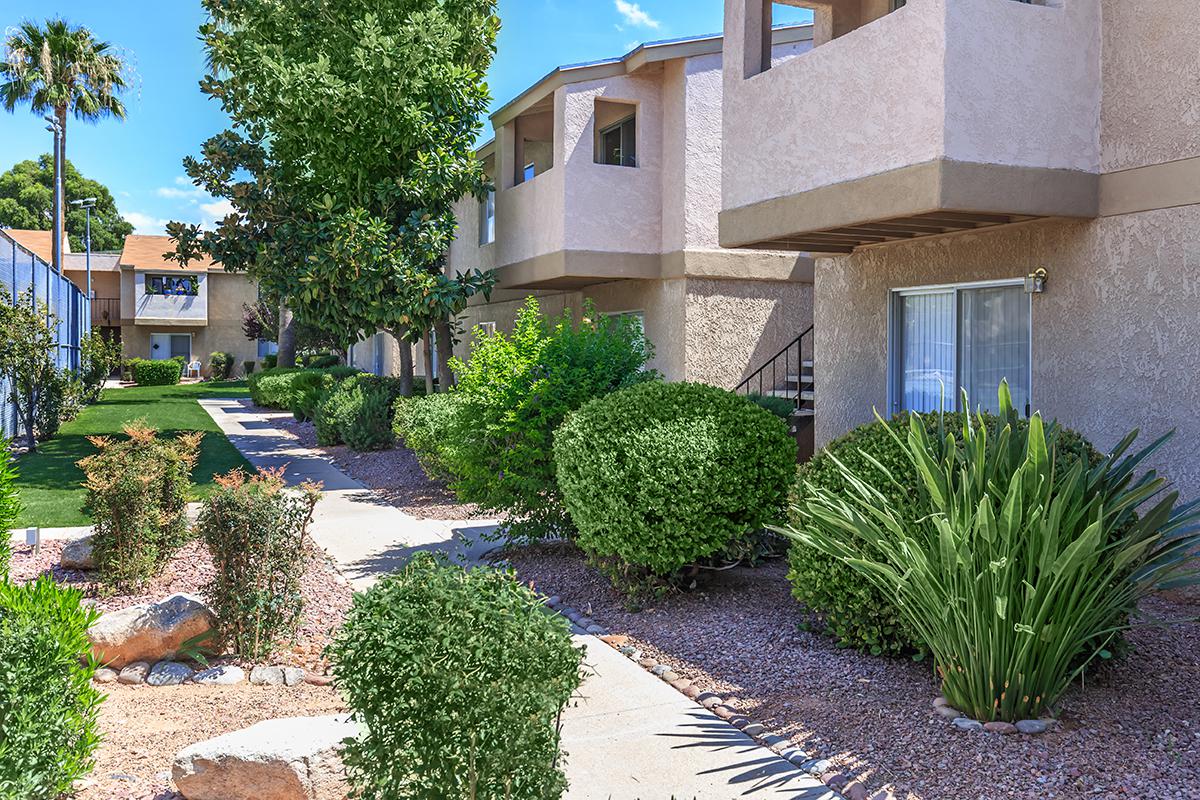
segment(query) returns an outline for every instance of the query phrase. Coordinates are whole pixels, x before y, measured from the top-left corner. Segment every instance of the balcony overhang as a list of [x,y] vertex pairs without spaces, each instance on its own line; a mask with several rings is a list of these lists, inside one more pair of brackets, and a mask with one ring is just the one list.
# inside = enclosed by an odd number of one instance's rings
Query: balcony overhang
[[497,268],[497,287],[507,289],[575,289],[599,283],[619,280],[660,278],[662,273],[662,257],[658,254],[572,250],[561,250]]
[[860,247],[1012,224],[1045,217],[1096,218],[1099,214],[1099,175],[1080,171],[964,162],[940,159],[723,211],[720,215],[720,244],[728,248],[748,248],[839,254],[848,254]]

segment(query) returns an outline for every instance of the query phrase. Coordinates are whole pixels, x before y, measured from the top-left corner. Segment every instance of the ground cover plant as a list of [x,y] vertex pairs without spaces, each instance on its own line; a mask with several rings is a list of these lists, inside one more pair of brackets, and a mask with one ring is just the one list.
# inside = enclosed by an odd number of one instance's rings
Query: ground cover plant
[[348,619],[330,649],[338,687],[367,732],[347,745],[344,758],[352,785],[365,799],[420,798],[470,797],[479,800],[547,800],[560,797],[567,786],[561,767],[558,722],[561,711],[579,684],[582,652],[573,648],[565,619],[549,611],[538,596],[509,573],[482,568],[466,571],[428,553],[419,553],[406,567],[355,597]]
[[21,507],[17,479],[17,471],[10,450],[11,442],[0,437],[0,581],[7,575],[11,556],[12,542],[7,532],[17,527]]
[[1125,624],[1125,615],[1141,599],[1160,589],[1194,584],[1198,578],[1189,556],[1200,543],[1200,502],[1177,506],[1178,497],[1153,470],[1138,473],[1166,437],[1130,455],[1135,431],[1094,468],[1079,459],[1057,458],[1053,442],[1058,432],[1035,414],[1025,426],[1018,426],[1006,384],[1000,389],[1000,417],[1008,422],[993,436],[986,424],[973,424],[969,412],[948,416],[932,436],[918,416],[910,417],[907,428],[889,427],[921,481],[920,496],[925,515],[913,521],[897,511],[877,487],[899,480],[882,464],[857,472],[841,467],[849,490],[837,493],[810,484],[798,512],[803,524],[779,531],[846,563],[883,591],[895,596],[901,617],[929,648],[942,683],[943,693],[953,707],[981,721],[1035,719],[1055,703],[1071,682]]
[[81,604],[82,595],[78,590],[60,587],[47,575],[22,585],[0,580],[0,697],[0,798],[7,800],[53,800],[69,793],[75,781],[85,776],[92,768],[92,755],[100,743],[97,731],[98,708],[104,697],[91,684],[96,667],[86,633],[100,613]]
[[561,501],[553,457],[554,438],[565,417],[588,401],[638,383],[655,380],[658,374],[644,369],[653,352],[637,321],[628,317],[600,317],[590,305],[584,308],[582,321],[576,325],[568,311],[552,322],[542,316],[537,301],[531,297],[519,312],[513,334],[495,333],[479,340],[468,362],[454,361],[453,369],[459,377],[458,391],[467,407],[463,416],[471,424],[457,429],[458,436],[450,451],[454,456],[450,471],[456,478],[451,487],[466,501],[506,515],[503,534],[518,538],[539,538],[551,535],[570,535],[573,527]]
[[[900,616],[894,595],[865,580],[851,565],[795,540],[789,549],[788,557],[793,595],[820,629],[844,647],[851,647],[878,655],[922,657],[926,646]],[[851,490],[842,467],[859,476],[873,470],[876,462],[884,466],[896,477],[896,482],[880,482],[876,485],[898,517],[913,522],[928,513],[921,494],[922,483],[919,473],[911,469],[905,446],[892,435],[891,428],[908,426],[908,414],[898,415],[887,424],[875,421],[855,429],[831,443],[798,469],[791,502],[795,508],[806,505],[810,485],[837,494]],[[1073,430],[1056,427],[1052,445],[1060,465],[1071,459],[1083,459],[1090,467],[1099,463],[1103,456],[1083,437]],[[986,414],[974,418],[976,424],[984,424],[994,439],[1010,420]],[[937,414],[919,416],[930,436],[936,435],[942,422]],[[1023,418],[1010,421],[1015,430],[1024,430],[1028,423]],[[789,522],[802,526],[803,518],[793,513]]]
[[114,589],[127,592],[140,589],[187,538],[189,532],[186,511],[191,471],[195,465],[202,433],[183,434],[176,438],[159,438],[156,429],[135,421],[124,428],[122,438],[92,437],[90,441],[98,452],[82,460],[79,465],[85,473],[89,507],[94,515],[94,556],[101,579]]
[[293,637],[302,611],[301,581],[306,567],[306,533],[321,491],[318,485],[305,484],[300,494],[288,494],[281,472],[262,472],[250,478],[240,469],[217,478],[217,489],[205,500],[195,530],[207,546],[216,567],[215,577],[202,591],[215,615],[223,642],[233,652],[256,661],[265,658]]
[[83,484],[86,477],[76,463],[97,451],[88,439],[92,436],[119,436],[126,424],[140,419],[169,436],[192,431],[204,432],[192,478],[192,500],[203,498],[214,488],[213,476],[226,473],[237,467],[249,468],[248,462],[229,441],[197,401],[201,399],[246,396],[245,385],[240,383],[204,383],[159,387],[137,387],[105,390],[99,403],[86,408],[73,420],[64,424],[56,437],[40,446],[38,452],[22,455],[17,462],[22,504],[18,525],[46,527],[91,525],[91,517],[85,507],[87,494]]
[[613,574],[628,580],[640,571],[651,576],[667,577],[782,519],[789,486],[795,468],[795,445],[783,421],[750,401],[720,388],[690,383],[645,383],[593,400],[568,418],[556,435],[554,455],[564,504],[577,528],[577,544],[592,556],[617,562]]

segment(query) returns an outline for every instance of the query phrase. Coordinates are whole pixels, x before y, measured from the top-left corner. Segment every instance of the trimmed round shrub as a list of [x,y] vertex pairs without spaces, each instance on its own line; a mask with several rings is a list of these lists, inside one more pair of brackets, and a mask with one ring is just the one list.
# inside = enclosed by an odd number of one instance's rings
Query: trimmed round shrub
[[422,468],[430,478],[451,481],[456,477],[454,465],[457,457],[454,445],[459,431],[463,430],[467,405],[461,395],[452,392],[435,394],[427,397],[401,398],[397,401],[392,431],[416,456]]
[[343,757],[351,783],[363,799],[467,797],[483,800],[557,800],[565,790],[557,724],[561,711],[580,683],[581,651],[572,646],[566,621],[546,608],[537,596],[511,573],[482,568],[466,571],[424,551],[416,555],[401,571],[380,581],[366,593],[356,595],[345,623],[329,648],[338,687],[367,733],[348,744]]
[[[841,561],[797,542],[789,550],[790,579],[794,596],[822,630],[840,645],[883,656],[922,653],[925,649],[919,638],[902,622],[893,600]],[[833,458],[840,460],[856,475],[871,476],[879,474],[870,459],[876,460],[896,476],[905,476],[908,482],[898,486],[881,481],[873,484],[905,519],[916,519],[928,513],[917,475],[901,445],[897,443],[879,421],[861,426],[832,442],[799,469],[793,493],[793,505],[806,499],[806,482],[838,493],[847,489]],[[1073,430],[1058,428],[1055,449],[1058,460],[1086,458],[1091,465],[1098,464],[1102,457],[1088,441]],[[939,424],[939,414],[928,414],[923,416],[928,432],[936,434]],[[998,416],[984,415],[991,435],[1003,428]],[[892,418],[903,427],[908,425],[907,413]],[[790,524],[799,525],[802,521],[793,513]],[[958,424],[958,417],[949,415],[948,424]],[[1025,419],[1018,424],[1027,427]]]
[[338,366],[340,364],[340,360],[337,355],[330,353],[318,353],[307,356],[305,360],[305,366],[312,369],[326,369]]
[[308,370],[297,368],[277,368],[265,369],[247,377],[247,383],[253,402],[261,407],[281,410],[292,411],[298,396],[313,386],[322,382],[325,375],[339,381],[361,372],[355,368],[343,366],[322,370]]
[[86,632],[99,616],[97,609],[81,605],[82,593],[77,589],[61,587],[45,574],[32,583],[15,584],[0,580],[0,697],[0,798],[7,800],[51,800],[70,794],[74,782],[92,771],[92,756],[100,742],[97,730],[99,706],[103,697],[91,682],[96,669]]
[[742,537],[781,520],[796,459],[796,446],[782,421],[751,402],[722,389],[693,383],[646,383],[592,401],[567,419],[557,433],[554,453],[565,504],[578,530],[577,543],[591,554],[666,575],[721,550]]
[[174,358],[162,360],[135,359],[130,362],[137,385],[142,386],[151,386],[174,385],[180,383],[183,365],[179,359]]

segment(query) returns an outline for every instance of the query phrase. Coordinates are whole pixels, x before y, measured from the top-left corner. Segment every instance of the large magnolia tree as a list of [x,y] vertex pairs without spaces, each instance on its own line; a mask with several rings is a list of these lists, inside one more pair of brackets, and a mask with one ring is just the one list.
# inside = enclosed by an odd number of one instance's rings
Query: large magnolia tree
[[[490,98],[483,78],[493,56],[499,21],[493,0],[275,0],[203,0],[211,20],[200,29],[213,71],[202,83],[202,91],[220,101],[234,128],[205,144],[202,158],[184,164],[197,184],[231,201],[236,211],[214,232],[176,224],[169,228],[182,261],[206,251],[235,269],[242,263],[302,319],[348,340],[382,329],[411,342],[429,329],[437,332],[443,387],[453,380],[447,367],[453,340],[452,319],[475,293],[490,292],[493,277],[478,270],[446,276],[442,260],[457,229],[452,205],[464,195],[483,196],[490,186],[473,152]],[[411,384],[411,363],[401,374]]]

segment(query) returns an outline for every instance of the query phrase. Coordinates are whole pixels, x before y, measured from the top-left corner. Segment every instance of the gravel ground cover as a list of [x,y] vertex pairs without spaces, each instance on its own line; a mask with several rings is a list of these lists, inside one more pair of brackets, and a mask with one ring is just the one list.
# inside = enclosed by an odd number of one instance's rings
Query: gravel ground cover
[[[179,550],[152,581],[145,591],[137,595],[109,595],[89,572],[61,568],[59,561],[65,540],[44,541],[40,553],[34,554],[31,547],[21,544],[14,548],[11,575],[15,581],[28,581],[48,571],[60,583],[80,588],[90,602],[102,611],[113,611],[141,603],[156,602],[177,593],[200,593],[200,588],[214,575],[214,565],[204,545],[198,541],[190,542]],[[304,610],[293,648],[272,657],[272,663],[300,666],[322,673],[326,665],[322,652],[332,632],[340,626],[350,605],[352,594],[350,587],[323,551],[311,546],[302,587]],[[227,659],[218,663],[233,663]]]
[[[629,635],[644,651],[705,690],[724,694],[739,709],[814,755],[832,759],[839,769],[865,779],[873,794],[885,788],[908,800],[992,800],[1024,798],[1177,800],[1200,797],[1200,628],[1193,622],[1140,627],[1129,635],[1130,652],[1123,660],[1099,667],[1082,688],[1074,688],[1059,706],[1060,726],[1044,736],[1000,736],[960,732],[934,714],[931,703],[939,688],[928,664],[888,660],[836,648],[828,639],[799,629],[804,617],[790,596],[785,564],[775,561],[757,570],[737,569],[722,573],[696,591],[671,595],[631,614],[621,598],[572,546],[547,546],[512,550],[505,554],[523,579],[591,616],[613,633]],[[1146,601],[1142,614],[1162,620],[1194,619],[1200,611],[1198,596],[1175,593]]]
[[101,704],[100,721],[103,741],[97,753],[95,770],[77,786],[76,800],[182,800],[172,787],[170,772],[175,755],[189,745],[272,718],[327,715],[346,711],[335,688],[303,685],[285,689],[244,685],[224,687],[192,686],[164,687],[105,685],[107,699]]
[[440,481],[432,480],[424,473],[412,451],[398,444],[390,450],[362,453],[357,453],[344,445],[324,447],[317,444],[314,425],[310,422],[297,423],[290,414],[252,406],[255,412],[269,417],[272,424],[298,441],[302,446],[322,453],[347,475],[379,493],[388,503],[417,518],[455,521],[477,519],[485,516],[476,506],[460,503],[452,492]]

